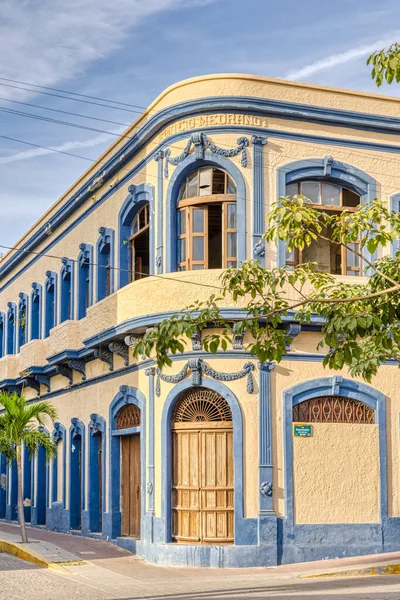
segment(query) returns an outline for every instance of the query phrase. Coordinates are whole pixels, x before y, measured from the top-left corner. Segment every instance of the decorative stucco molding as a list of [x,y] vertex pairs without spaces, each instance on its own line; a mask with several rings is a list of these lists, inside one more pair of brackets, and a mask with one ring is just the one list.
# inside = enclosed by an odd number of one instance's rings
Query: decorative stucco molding
[[160,379],[168,383],[177,383],[183,380],[190,370],[192,374],[192,385],[194,386],[201,385],[203,372],[210,377],[218,381],[231,381],[247,377],[247,386],[246,388],[248,393],[253,393],[254,387],[252,373],[255,368],[254,364],[250,362],[245,363],[241,371],[234,373],[227,373],[216,371],[208,365],[200,358],[190,359],[189,360],[179,373],[172,375],[165,375],[158,367],[156,370],[157,377],[156,384],[156,395],[160,396],[161,392]]
[[247,149],[250,143],[247,137],[239,137],[237,140],[237,147],[232,149],[225,149],[218,146],[203,133],[201,132],[196,132],[191,135],[182,153],[175,157],[171,157],[171,150],[167,148],[164,152],[165,163],[164,168],[164,175],[167,179],[169,175],[168,164],[175,166],[187,158],[191,151],[193,145],[196,159],[204,159],[205,151],[208,150],[213,154],[228,158],[233,157],[241,153],[241,164],[243,168],[247,166]]

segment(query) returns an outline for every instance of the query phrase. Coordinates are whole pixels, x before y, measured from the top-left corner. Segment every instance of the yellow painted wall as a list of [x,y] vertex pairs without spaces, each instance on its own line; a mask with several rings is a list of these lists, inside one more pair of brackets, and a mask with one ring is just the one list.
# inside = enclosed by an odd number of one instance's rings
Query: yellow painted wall
[[313,423],[312,437],[293,437],[294,522],[298,524],[305,523],[311,524],[320,523],[370,523],[379,521],[379,425],[332,423]]
[[[86,319],[57,325],[47,340],[33,341],[23,347],[20,355],[0,358],[0,379],[15,378],[27,367],[47,364],[47,357],[63,350],[82,348],[84,340],[133,317],[179,310],[218,291],[220,270],[204,272],[180,272],[134,282],[88,309]],[[194,79],[173,86],[160,96],[129,130],[129,135],[156,112],[167,106],[193,98],[206,98],[219,95],[260,97],[398,117],[400,100],[250,76],[222,75]],[[377,180],[377,194],[388,203],[390,196],[400,190],[400,154],[357,149],[331,144],[284,139],[268,134],[268,143],[264,148],[264,191],[266,215],[277,194],[276,169],[292,161],[308,158],[322,158],[329,154],[336,160],[351,164]],[[164,148],[169,147],[173,157],[181,153],[193,128],[204,126],[226,127],[250,123],[262,134],[268,129],[278,129],[284,132],[395,144],[391,135],[291,120],[215,113],[181,120],[161,131],[113,178],[112,187],[134,166],[162,143]],[[87,378],[100,377],[96,385],[74,389],[51,400],[59,412],[58,419],[66,426],[68,450],[70,419],[77,416],[88,426],[91,413],[97,412],[108,421],[109,406],[122,384],[137,387],[148,397],[148,379],[142,370],[102,382],[101,377],[109,371],[106,364],[96,359],[87,365]],[[318,362],[286,360],[271,371],[272,389],[274,508],[280,516],[284,515],[284,475],[282,397],[284,390],[308,379],[333,375]],[[157,163],[152,160],[136,175],[128,181],[51,249],[52,255],[78,258],[80,242],[96,245],[100,225],[116,229],[116,248],[118,244],[118,213],[128,193],[128,185],[144,183],[153,185],[156,204],[158,189]],[[258,508],[258,376],[255,372],[255,394],[247,394],[245,378],[226,385],[236,394],[242,410],[244,427],[244,463],[245,517],[256,517]],[[400,481],[398,417],[400,409],[398,368],[390,366],[382,368],[371,384],[387,396],[389,515],[400,516]],[[302,447],[316,447],[312,455],[321,461],[313,473],[317,479],[312,486],[304,484],[299,489],[320,497],[324,490],[317,483],[343,466],[326,459],[337,441],[348,446],[351,436],[345,436],[347,425],[327,426],[319,425],[312,440],[295,441],[296,461],[301,459]],[[0,310],[7,311],[7,301],[18,301],[19,291],[30,293],[32,281],[44,283],[46,270],[60,271],[61,261],[57,258],[41,257],[0,294]],[[155,494],[156,516],[161,514],[161,418],[163,403],[173,386],[162,381],[160,398],[156,397],[155,440]],[[240,154],[231,159],[243,175],[246,191],[246,215],[247,255],[251,256],[253,149],[251,144],[247,151],[248,167],[242,167]],[[38,230],[87,178],[126,141],[122,137],[101,156],[98,163],[89,169],[41,219],[30,231]],[[298,492],[296,516],[302,522],[326,522],[328,506],[316,497],[311,515],[308,500]],[[376,489],[370,485],[367,506],[362,513],[356,501],[347,518],[377,520]],[[295,353],[317,353],[318,334],[303,331],[293,342],[291,350]],[[353,459],[376,461],[377,426],[371,427],[359,443],[368,450],[360,457],[358,450]],[[209,357],[208,361],[215,369],[232,373],[243,368],[245,358],[225,359]],[[238,134],[222,132],[207,134],[216,144],[228,149],[236,147]],[[344,478],[341,497],[334,489],[335,506],[331,508],[331,519],[338,519],[349,490],[349,480]],[[82,216],[102,194],[113,189],[108,181],[75,213]],[[63,376],[55,376],[51,380],[52,391],[66,388],[68,382]],[[169,164],[169,178],[164,180],[164,217],[166,212],[166,195],[175,167]],[[329,442],[332,430],[322,436],[324,427],[343,427],[339,436]],[[266,267],[275,265],[275,250],[271,246],[266,254]],[[178,372],[186,361],[185,357],[164,371],[169,374]],[[164,259],[171,240],[164,218]],[[60,230],[67,230],[75,217],[68,217]],[[187,136],[178,141],[171,137],[178,132],[187,132]],[[295,474],[296,488],[305,472],[301,469]],[[35,398],[35,391],[26,388],[27,398]],[[359,482],[359,498],[364,498],[366,493]],[[155,213],[155,240],[160,221]],[[115,368],[122,367],[122,359],[115,357]],[[81,376],[74,372],[74,384],[81,382]],[[225,298],[225,306],[235,306],[231,299]],[[2,281],[6,282],[18,272],[14,271]],[[242,299],[236,306],[246,306],[246,299]],[[107,434],[107,458],[111,436]],[[53,232],[45,243],[56,238]],[[61,495],[61,480],[59,476],[59,499]],[[119,260],[116,249],[115,264]]]

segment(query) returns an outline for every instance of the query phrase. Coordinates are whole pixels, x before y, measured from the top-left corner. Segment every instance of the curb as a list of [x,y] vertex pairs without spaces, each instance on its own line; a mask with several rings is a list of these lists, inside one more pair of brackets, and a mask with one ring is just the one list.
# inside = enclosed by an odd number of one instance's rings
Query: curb
[[18,543],[5,540],[0,538],[0,553],[7,553],[21,559],[41,567],[52,569],[65,574],[71,573],[63,566],[87,564],[85,563],[87,562],[78,560],[76,561],[71,561],[56,563],[51,561],[41,554],[25,547]]
[[400,563],[395,563],[395,564],[375,566],[356,569],[341,570],[310,575],[303,575],[299,578],[316,578],[339,577],[348,577],[381,576],[400,575]]

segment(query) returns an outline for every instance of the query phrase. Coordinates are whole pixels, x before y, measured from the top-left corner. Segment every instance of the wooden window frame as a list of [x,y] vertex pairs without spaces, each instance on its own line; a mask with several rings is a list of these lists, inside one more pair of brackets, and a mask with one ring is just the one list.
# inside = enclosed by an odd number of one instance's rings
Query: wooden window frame
[[[198,265],[203,265],[204,270],[209,268],[208,251],[208,205],[216,203],[222,204],[222,229],[221,233],[222,237],[222,269],[228,268],[228,263],[235,263],[237,266],[237,256],[233,257],[227,255],[228,233],[235,233],[237,237],[237,228],[228,228],[227,223],[227,206],[230,204],[236,204],[236,196],[232,194],[225,194],[223,195],[205,196],[182,200],[178,204],[177,208],[178,212],[185,211],[185,233],[178,235],[178,240],[186,239],[185,246],[186,252],[185,261],[178,261],[177,266],[178,271],[195,270],[200,270],[192,268]],[[197,208],[201,208],[205,209],[205,233],[192,232],[193,214],[193,210]],[[204,260],[200,261],[192,259],[193,251],[193,237],[205,237]]]
[[[228,181],[231,180],[236,188],[236,184],[227,172],[217,168],[208,166],[206,166],[191,172],[186,178],[179,191],[178,198],[181,198],[180,202],[184,200],[192,200],[197,197],[203,199],[209,196],[213,196],[226,195],[228,188]],[[207,170],[211,170],[211,194],[207,195],[200,195],[200,172]],[[213,175],[212,177],[214,171],[218,171],[224,174],[225,177],[224,182],[224,194],[213,194]],[[188,187],[189,177],[193,176],[196,172],[197,176],[197,192],[196,196],[188,198]],[[182,196],[183,188],[185,190]],[[234,193],[233,196],[237,196]]]
[[[147,202],[136,214],[132,222],[132,229],[136,219],[138,222],[138,230],[130,236],[129,241],[130,268],[129,270],[130,282],[143,278],[144,276],[142,272],[137,272],[135,267],[136,263],[134,242],[136,238],[150,228],[149,211],[149,205]],[[140,215],[144,212],[145,214],[145,225],[140,229]]]
[[[296,183],[298,187],[298,194],[302,195],[302,184],[310,181],[314,181],[318,183],[320,188],[320,197],[322,202],[322,185],[327,183],[334,185],[340,189],[340,206],[323,205],[325,204],[308,203],[313,208],[321,211],[341,213],[346,210],[351,213],[355,213],[359,210],[358,207],[350,207],[343,205],[343,193],[344,187],[332,182],[327,181],[309,180],[303,180]],[[358,276],[363,276],[361,263],[359,267],[351,267],[347,265],[347,249],[341,246],[341,275],[350,276],[347,272],[351,271],[358,274]],[[303,262],[303,251],[296,249],[295,248],[294,253],[295,256],[293,261],[286,261],[285,264],[294,267]],[[353,243],[359,246],[359,241]]]

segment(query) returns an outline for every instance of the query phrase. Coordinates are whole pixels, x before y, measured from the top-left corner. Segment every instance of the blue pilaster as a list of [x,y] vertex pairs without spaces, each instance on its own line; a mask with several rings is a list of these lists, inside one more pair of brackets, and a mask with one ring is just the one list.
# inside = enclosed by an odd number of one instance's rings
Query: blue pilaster
[[157,236],[156,261],[157,274],[161,274],[163,271],[163,179],[164,151],[160,150],[155,156],[154,159],[158,164],[157,187]]
[[266,547],[264,551],[273,565],[276,560],[276,554],[278,550],[278,521],[273,509],[273,475],[272,452],[272,433],[271,410],[271,372],[275,366],[273,362],[258,364],[259,372],[259,489],[259,507],[258,530],[259,545],[269,545],[269,551]]
[[260,262],[264,267],[265,261],[265,244],[262,236],[265,230],[264,213],[264,177],[263,154],[263,148],[267,143],[267,138],[262,136],[252,135],[253,151],[253,208],[252,231],[252,256]]
[[272,429],[271,418],[271,371],[276,367],[274,363],[259,364],[260,379],[259,382],[259,474],[260,496],[260,513],[273,513],[272,482],[272,444],[271,433]]
[[148,510],[147,512],[153,516],[155,515],[154,494],[154,472],[155,468],[154,463],[154,388],[155,368],[149,368],[145,370],[145,374],[149,377],[149,426],[148,469],[147,489],[148,501]]

